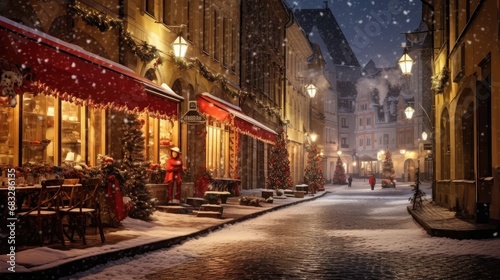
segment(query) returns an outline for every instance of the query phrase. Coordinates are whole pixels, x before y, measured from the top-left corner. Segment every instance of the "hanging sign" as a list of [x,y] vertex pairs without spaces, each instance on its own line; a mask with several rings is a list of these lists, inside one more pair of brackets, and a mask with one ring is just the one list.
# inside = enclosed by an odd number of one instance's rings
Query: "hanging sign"
[[423,145],[423,149],[426,150],[432,150],[432,144],[430,143],[424,143]]
[[181,122],[188,124],[199,124],[204,123],[206,122],[206,118],[198,111],[197,105],[197,101],[189,101],[189,105],[188,110],[181,118]]

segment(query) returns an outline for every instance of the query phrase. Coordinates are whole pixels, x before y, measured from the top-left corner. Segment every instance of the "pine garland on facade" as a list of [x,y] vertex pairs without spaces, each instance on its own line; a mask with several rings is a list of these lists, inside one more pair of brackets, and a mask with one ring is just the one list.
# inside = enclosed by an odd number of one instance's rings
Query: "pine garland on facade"
[[123,155],[122,170],[126,171],[125,175],[126,183],[126,194],[131,200],[131,208],[129,212],[129,217],[145,220],[149,220],[155,209],[155,200],[147,189],[145,180],[149,177],[147,170],[149,163],[145,160],[144,153],[145,148],[144,141],[145,139],[142,130],[143,121],[139,120],[136,115],[131,114],[125,119],[122,128],[122,147]]
[[272,189],[291,189],[293,185],[291,176],[290,167],[290,161],[288,156],[287,143],[287,137],[283,128],[279,128],[275,146],[272,147],[269,162],[269,174],[267,180],[267,188]]

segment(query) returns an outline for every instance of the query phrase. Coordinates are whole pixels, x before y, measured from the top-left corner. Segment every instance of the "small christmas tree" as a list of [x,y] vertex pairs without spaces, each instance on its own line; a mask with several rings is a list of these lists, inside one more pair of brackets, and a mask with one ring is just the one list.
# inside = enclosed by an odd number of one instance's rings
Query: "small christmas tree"
[[393,187],[395,186],[394,182],[395,176],[395,172],[391,154],[389,150],[386,150],[385,155],[385,159],[383,163],[382,174],[382,181],[381,183],[382,187]]
[[312,145],[308,152],[308,159],[304,177],[305,183],[308,184],[312,192],[314,193],[320,189],[324,189],[323,188],[325,181],[323,176],[322,167],[321,163],[322,159],[319,155],[318,149],[316,145]]
[[332,183],[335,184],[346,184],[346,178],[345,169],[342,161],[340,157],[338,157],[334,173],[334,178],[333,176]]
[[286,139],[287,138],[285,132],[283,128],[278,128],[278,134],[276,140],[275,146],[272,147],[269,162],[269,172],[267,180],[267,188],[272,189],[291,189],[293,185],[291,176],[290,167],[290,161],[288,157],[288,153]]
[[148,176],[147,170],[149,163],[145,161],[144,152],[145,148],[144,141],[145,139],[141,128],[144,123],[144,121],[138,119],[136,115],[128,115],[122,127],[122,145],[123,157],[122,168],[126,173],[125,177],[126,181],[125,187],[126,191],[125,195],[130,198],[130,208],[129,217],[145,220],[149,220],[150,215],[155,211],[155,201],[149,192],[146,187],[145,181]]

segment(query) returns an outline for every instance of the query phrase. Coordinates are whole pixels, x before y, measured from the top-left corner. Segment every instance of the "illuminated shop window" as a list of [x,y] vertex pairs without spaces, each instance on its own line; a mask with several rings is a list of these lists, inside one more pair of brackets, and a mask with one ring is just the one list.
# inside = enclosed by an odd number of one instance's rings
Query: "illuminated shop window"
[[211,126],[207,126],[207,137],[206,141],[207,153],[207,169],[211,172],[212,176],[217,177],[228,177],[228,174],[226,174],[227,166],[227,160],[226,160],[229,156],[228,150],[227,148],[229,136],[229,132],[224,129],[226,128],[222,125],[213,126],[209,125]]
[[104,141],[105,143],[104,134],[105,112],[101,109],[93,109],[88,109],[89,113],[88,120],[89,126],[87,142],[88,144],[88,154],[87,163],[90,163],[91,166],[96,166],[97,160],[99,154],[105,154],[104,149]]
[[163,166],[166,162],[170,156],[170,149],[175,146],[173,137],[174,124],[172,121],[168,120],[159,120],[160,124],[159,139],[159,150],[160,162]]
[[0,166],[5,165],[13,165],[14,163],[15,138],[14,137],[16,134],[15,130],[15,126],[17,122],[15,122],[14,113],[15,109],[8,106],[0,106]]
[[22,163],[34,163],[38,164],[42,163],[53,164],[56,162],[55,154],[55,141],[57,134],[55,126],[55,99],[50,96],[46,96],[41,94],[36,96],[27,93],[23,95],[22,110],[22,122],[21,126],[22,138]]
[[83,142],[83,137],[85,133],[85,124],[81,121],[85,118],[82,117],[82,107],[66,101],[62,101],[61,120],[61,160],[64,162],[79,162],[84,161],[82,146]]

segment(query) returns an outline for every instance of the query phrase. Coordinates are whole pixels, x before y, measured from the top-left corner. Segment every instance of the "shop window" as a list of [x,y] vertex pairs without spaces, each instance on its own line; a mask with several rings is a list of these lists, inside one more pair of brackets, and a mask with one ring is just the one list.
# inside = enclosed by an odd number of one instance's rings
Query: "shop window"
[[160,158],[160,162],[163,166],[164,165],[170,156],[170,149],[176,145],[173,142],[173,133],[174,125],[172,121],[168,120],[160,120],[160,129],[159,136],[160,140],[159,143],[160,149],[159,147],[160,152],[159,154]]
[[145,143],[145,159],[151,163],[155,163],[158,162],[155,151],[155,135],[157,135],[155,132],[155,123],[157,126],[157,123],[154,118],[148,116],[144,113],[140,115],[140,119],[145,122],[144,123],[143,127],[142,125],[142,130],[144,138]]
[[56,164],[55,151],[55,140],[57,134],[55,130],[55,100],[52,96],[39,95],[35,96],[31,94],[23,94],[23,100],[22,131],[22,164],[23,162]]
[[225,154],[227,150],[226,146],[228,142],[229,132],[224,130],[224,126],[207,126],[207,137],[206,141],[207,153],[207,167],[214,177],[228,177],[228,174],[226,174],[227,166],[226,156],[230,156]]
[[82,107],[69,102],[63,101],[61,104],[61,152],[61,160],[64,162],[80,162],[84,159],[83,155],[82,146],[83,141],[82,137],[85,133],[85,124],[81,121],[83,120],[82,115],[83,112]]
[[14,165],[14,150],[15,144],[15,126],[14,109],[10,107],[0,107],[0,165]]
[[88,144],[88,154],[87,163],[90,163],[91,166],[96,166],[97,162],[97,158],[99,154],[104,154],[104,133],[103,135],[104,127],[104,111],[101,109],[89,109],[89,132],[87,140]]

